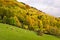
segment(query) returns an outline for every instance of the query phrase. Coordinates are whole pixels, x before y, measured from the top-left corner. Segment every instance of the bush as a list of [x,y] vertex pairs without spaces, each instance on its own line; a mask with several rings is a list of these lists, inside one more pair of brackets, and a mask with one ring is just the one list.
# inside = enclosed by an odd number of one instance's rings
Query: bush
[[38,30],[37,33],[38,35],[42,36],[43,34],[43,30]]
[[23,28],[26,29],[28,29],[28,25],[24,25],[23,23]]
[[49,32],[51,35],[59,36],[60,34],[59,29],[56,27],[50,27]]
[[7,17],[5,15],[3,18],[3,23],[7,23]]
[[0,24],[1,23],[4,21],[0,20]]

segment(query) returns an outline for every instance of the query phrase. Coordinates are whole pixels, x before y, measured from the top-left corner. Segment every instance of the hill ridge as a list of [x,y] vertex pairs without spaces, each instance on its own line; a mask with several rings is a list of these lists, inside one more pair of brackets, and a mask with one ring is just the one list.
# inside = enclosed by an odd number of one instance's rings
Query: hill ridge
[[17,26],[21,28],[32,30],[38,33],[38,35],[43,35],[44,33],[49,34],[60,36],[60,19],[58,18],[56,18],[47,14],[43,13],[45,12],[40,11],[35,8],[31,7],[28,5],[21,2],[19,2],[15,0],[8,0],[10,1],[6,0],[0,0],[0,22],[3,23],[12,25]]

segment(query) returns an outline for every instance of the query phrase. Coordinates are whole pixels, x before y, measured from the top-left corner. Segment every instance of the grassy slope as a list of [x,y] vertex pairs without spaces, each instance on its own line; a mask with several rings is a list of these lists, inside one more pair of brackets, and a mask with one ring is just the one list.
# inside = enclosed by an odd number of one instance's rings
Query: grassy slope
[[5,24],[1,24],[0,22],[0,40],[60,40],[60,38],[58,38],[54,36],[48,35],[38,36],[33,32],[31,31],[18,28]]

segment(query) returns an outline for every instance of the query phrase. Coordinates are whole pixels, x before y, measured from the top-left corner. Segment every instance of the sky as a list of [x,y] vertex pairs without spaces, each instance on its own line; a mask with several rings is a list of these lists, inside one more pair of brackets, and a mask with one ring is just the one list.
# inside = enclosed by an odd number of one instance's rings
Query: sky
[[60,0],[17,0],[20,2],[24,2],[24,3],[36,8],[48,14],[52,15],[56,17],[60,17]]

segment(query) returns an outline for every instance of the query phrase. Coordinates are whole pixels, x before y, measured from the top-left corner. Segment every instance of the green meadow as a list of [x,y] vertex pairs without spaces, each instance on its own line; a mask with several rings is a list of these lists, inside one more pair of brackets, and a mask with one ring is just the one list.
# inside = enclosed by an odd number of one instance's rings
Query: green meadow
[[32,31],[27,30],[23,29],[13,26],[5,24],[0,23],[0,40],[60,40],[60,38],[50,35],[43,34],[45,35],[41,36],[35,35],[37,34]]

